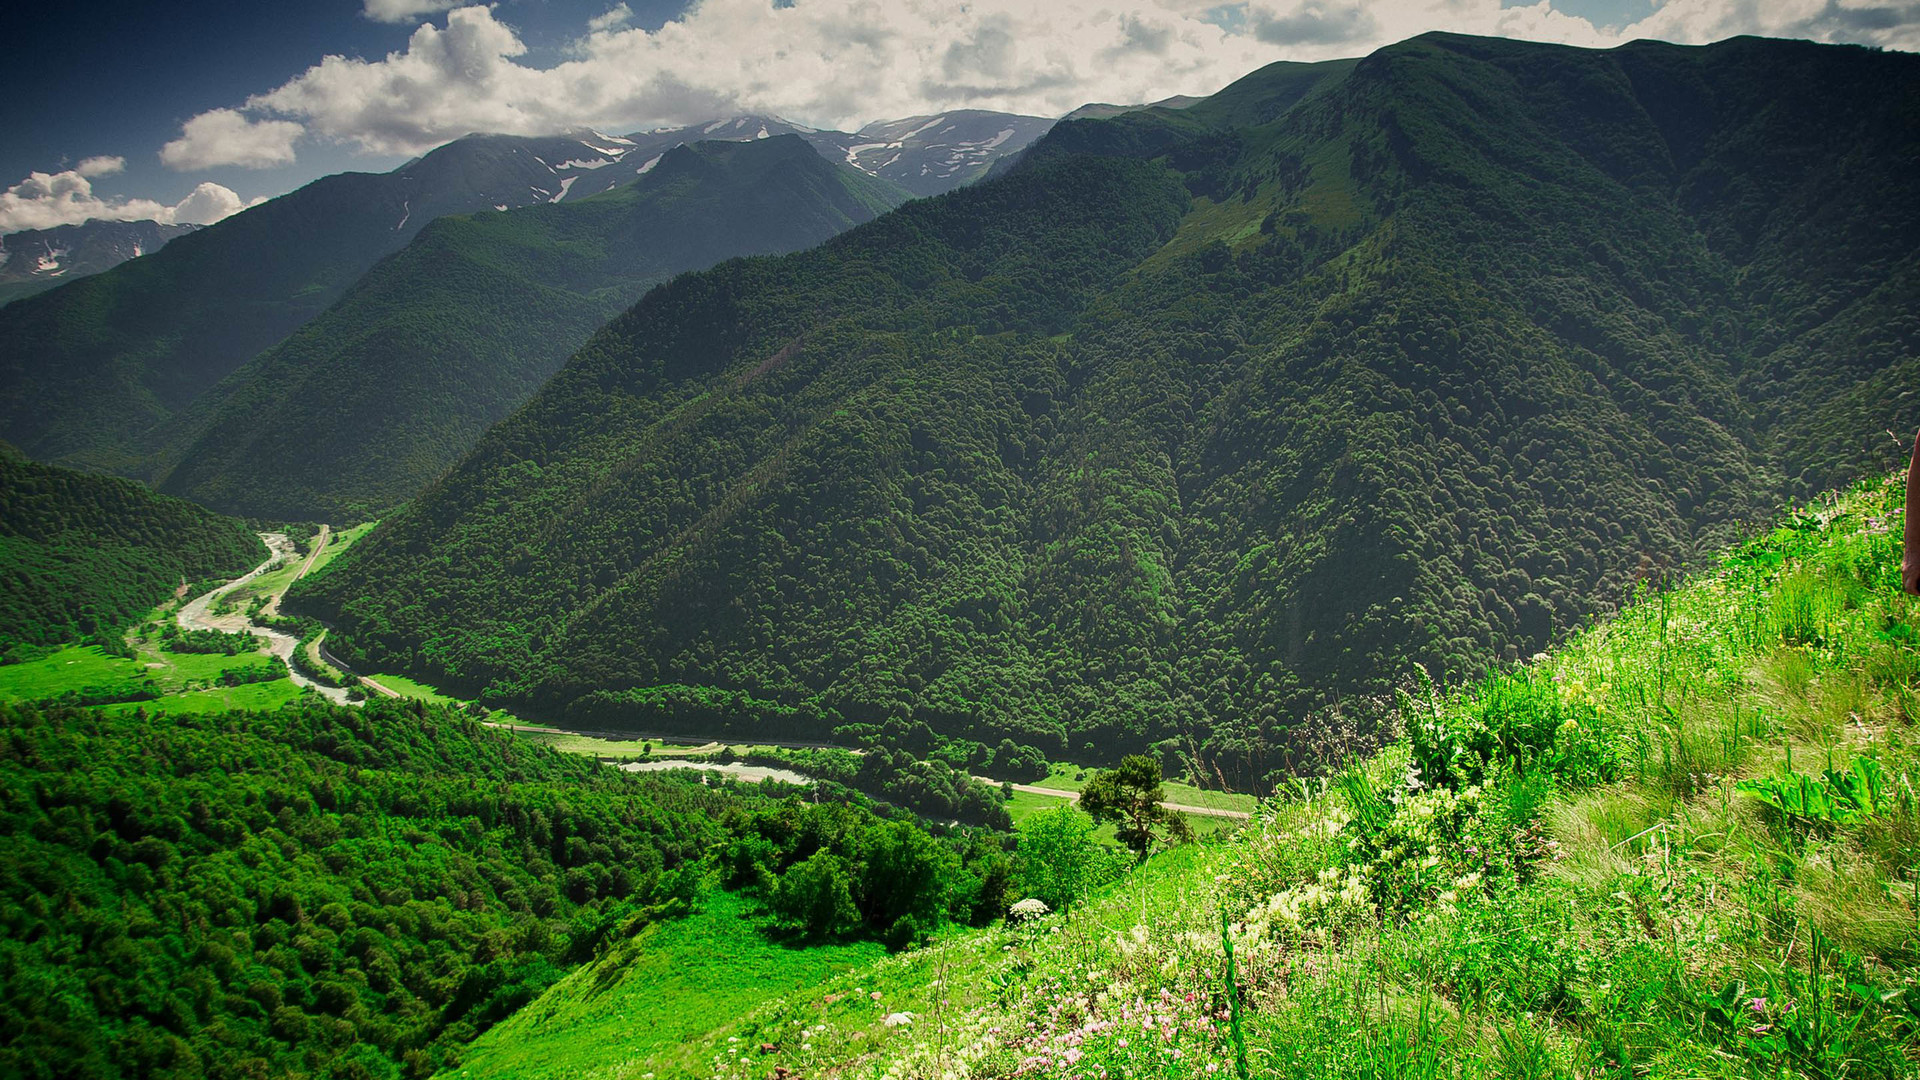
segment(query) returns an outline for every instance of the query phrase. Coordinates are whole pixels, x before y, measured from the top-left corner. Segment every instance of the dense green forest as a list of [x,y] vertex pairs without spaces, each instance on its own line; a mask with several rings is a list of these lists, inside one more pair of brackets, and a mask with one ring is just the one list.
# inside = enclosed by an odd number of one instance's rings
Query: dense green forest
[[751,142],[706,142],[672,148],[637,182],[588,199],[442,218],[356,283],[340,302],[206,393],[173,425],[155,478],[158,488],[224,511],[273,518],[360,519],[408,498],[441,474],[492,424],[523,402],[595,331],[657,281],[734,256],[785,253],[817,244],[905,200],[905,191],[823,158],[794,134]]
[[22,656],[37,648],[78,641],[95,641],[124,650],[118,632],[184,584],[241,574],[266,556],[266,548],[245,524],[175,498],[156,495],[135,482],[33,463],[5,444],[0,444],[0,656]]
[[1695,49],[1643,42],[1604,52],[1433,33],[1347,63],[1273,66],[1196,106],[1060,124],[997,180],[903,208],[806,254],[733,263],[659,287],[601,333],[434,488],[289,598],[336,625],[335,651],[554,717],[638,715],[672,696],[825,730],[898,721],[1090,760],[1154,746],[1199,777],[1247,787],[1362,741],[1414,660],[1448,677],[1532,652],[1653,576],[1693,564],[1787,495],[1893,460],[1897,388],[1919,377],[1912,305],[1920,235],[1920,62],[1908,55],[1750,38]]
[[183,716],[109,715],[68,708],[0,707],[0,1073],[12,1077],[427,1076],[458,1061],[460,1047],[599,951],[654,922],[687,914],[716,883],[748,891],[766,911],[774,932],[815,939],[868,936],[906,945],[949,921],[981,921],[1004,913],[1013,864],[996,835],[963,831],[936,837],[906,816],[891,820],[862,800],[781,798],[749,786],[708,787],[689,775],[629,774],[513,739],[449,708],[385,700],[346,710],[309,698],[275,712]]

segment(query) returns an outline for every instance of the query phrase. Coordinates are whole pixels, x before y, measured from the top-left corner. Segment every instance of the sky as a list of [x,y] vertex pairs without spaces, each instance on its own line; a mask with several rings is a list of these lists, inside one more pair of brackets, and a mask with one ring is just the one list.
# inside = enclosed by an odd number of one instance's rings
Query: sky
[[1354,56],[1435,28],[1602,48],[1643,37],[1697,45],[1746,32],[1920,51],[1920,0],[1089,0],[507,0],[463,7],[443,0],[97,0],[91,3],[17,5],[0,48],[0,234],[100,217],[205,223],[335,171],[383,171],[473,130],[539,135],[582,126],[618,133],[754,112],[850,131],[868,122],[970,107],[1056,117],[1088,101],[1131,103],[1214,91],[1266,62]]

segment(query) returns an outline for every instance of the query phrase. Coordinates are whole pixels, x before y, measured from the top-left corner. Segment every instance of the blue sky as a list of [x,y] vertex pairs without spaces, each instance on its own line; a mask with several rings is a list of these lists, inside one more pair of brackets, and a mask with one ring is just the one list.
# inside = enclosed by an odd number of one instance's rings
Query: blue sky
[[9,14],[0,89],[8,113],[0,146],[0,232],[86,216],[210,218],[334,171],[390,169],[408,157],[473,129],[536,133],[583,125],[619,131],[755,111],[836,128],[965,106],[1056,116],[1088,100],[1131,101],[1210,91],[1267,61],[1356,55],[1433,28],[1605,47],[1638,35],[1698,43],[1745,32],[1920,48],[1920,0],[1297,0],[743,0],[511,0],[453,10],[447,0],[178,0],[165,4],[104,0],[89,4],[22,5]]
[[[392,168],[407,155],[357,155],[346,147],[316,142],[290,167],[263,169],[228,167],[182,172],[163,167],[157,153],[191,116],[242,101],[255,92],[281,85],[330,53],[374,59],[405,46],[418,20],[383,22],[366,17],[359,0],[168,0],[102,0],[87,4],[22,4],[8,15],[8,43],[0,46],[0,101],[6,101],[5,139],[0,139],[0,187],[33,171],[54,172],[100,154],[126,158],[126,170],[94,185],[96,191],[177,202],[204,180],[219,182],[246,197],[277,194],[322,175],[340,171]],[[505,0],[495,10],[513,23],[531,49],[527,61],[547,65],[610,4],[599,0]],[[686,0],[627,0],[635,24],[652,30],[686,8]]]

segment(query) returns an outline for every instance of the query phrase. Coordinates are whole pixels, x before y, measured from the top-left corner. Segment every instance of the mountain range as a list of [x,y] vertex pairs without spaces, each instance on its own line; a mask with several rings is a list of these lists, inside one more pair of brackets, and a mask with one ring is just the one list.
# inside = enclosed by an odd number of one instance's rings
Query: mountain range
[[[0,433],[34,457],[159,481],[184,449],[176,441],[198,435],[193,417],[208,415],[233,392],[231,383],[209,400],[200,400],[247,363],[326,311],[382,258],[407,246],[431,221],[444,216],[578,202],[641,180],[677,146],[703,140],[756,140],[796,134],[823,156],[914,195],[945,191],[978,177],[999,157],[1022,149],[1053,123],[1039,118],[970,111],[874,125],[857,133],[814,130],[769,117],[737,117],[700,125],[613,136],[586,130],[542,139],[478,134],[447,144],[387,174],[337,174],[229,218],[196,234],[192,243],[94,275],[0,312]],[[663,273],[771,248],[755,241],[713,248],[695,263],[660,262]],[[598,309],[600,320],[632,298],[612,279],[589,287],[613,289]],[[358,494],[362,503],[387,497],[391,482]],[[560,356],[580,342],[563,336]],[[438,471],[421,464],[409,476]],[[801,231],[808,244],[821,237]]]
[[83,223],[38,230],[25,230],[0,236],[0,305],[81,278],[102,272],[124,262],[155,251],[173,239],[199,228],[193,225],[168,225],[153,221],[122,221],[90,220]]
[[636,182],[598,196],[512,211],[445,216],[367,274],[336,305],[208,390],[168,427],[167,467],[154,476],[160,489],[221,510],[269,518],[345,520],[369,517],[410,497],[456,461],[488,427],[526,400],[592,333],[659,281],[730,257],[791,252],[813,246],[906,200],[906,190],[825,159],[795,134],[748,142],[699,142],[670,149]]
[[729,263],[658,286],[604,329],[448,474],[288,599],[332,623],[341,655],[580,724],[737,732],[933,732],[1091,759],[1152,745],[1238,787],[1309,755],[1325,732],[1365,726],[1417,664],[1441,679],[1528,654],[1663,574],[1691,565],[1787,497],[1892,461],[1899,389],[1920,381],[1912,308],[1920,233],[1920,57],[1752,38],[1692,49],[1644,41],[1605,52],[1431,33],[1352,62],[1271,65],[1199,104],[1060,123],[994,179],[902,208],[802,254]]

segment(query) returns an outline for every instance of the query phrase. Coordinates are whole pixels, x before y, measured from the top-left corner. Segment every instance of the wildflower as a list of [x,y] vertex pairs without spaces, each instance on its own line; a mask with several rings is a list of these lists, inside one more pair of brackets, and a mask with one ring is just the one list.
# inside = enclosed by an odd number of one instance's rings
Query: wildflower
[[881,991],[874,991],[870,993],[870,999],[877,1002],[881,1000],[882,996]]
[[1768,1000],[1764,997],[1754,997],[1749,1002],[1749,1009],[1756,1014],[1764,1014]]
[[911,1024],[913,1017],[909,1012],[893,1012],[884,1017],[883,1024],[888,1028],[905,1026]]

